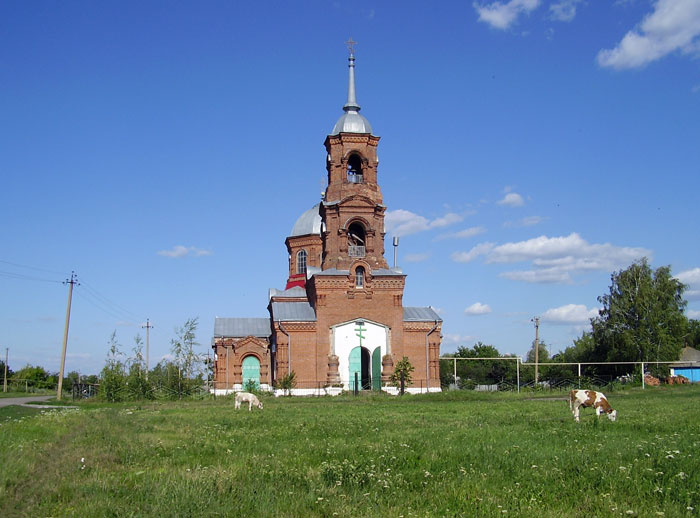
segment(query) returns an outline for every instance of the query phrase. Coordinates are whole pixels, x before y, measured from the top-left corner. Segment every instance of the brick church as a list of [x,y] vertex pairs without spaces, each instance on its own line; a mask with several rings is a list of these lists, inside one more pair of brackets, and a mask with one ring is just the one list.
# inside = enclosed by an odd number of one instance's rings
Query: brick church
[[414,367],[411,392],[440,391],[439,364],[442,320],[431,307],[403,307],[403,297],[406,275],[398,268],[388,266],[385,256],[384,206],[378,179],[377,149],[380,138],[374,135],[369,121],[361,114],[355,93],[355,57],[350,45],[348,94],[343,114],[325,140],[327,177],[328,183],[320,203],[300,215],[285,242],[289,256],[288,277],[284,290],[270,289],[267,318],[216,318],[212,344],[215,354],[214,390],[221,395],[241,388],[253,381],[263,390],[272,390],[278,380],[293,372],[297,381],[293,394],[336,394],[344,390],[360,389],[395,391],[388,383],[397,362],[406,356]]

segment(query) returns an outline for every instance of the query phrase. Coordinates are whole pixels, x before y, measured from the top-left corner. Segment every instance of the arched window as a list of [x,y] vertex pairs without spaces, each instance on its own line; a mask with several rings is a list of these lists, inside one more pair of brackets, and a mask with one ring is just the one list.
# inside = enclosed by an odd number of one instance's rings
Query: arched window
[[356,154],[352,154],[348,160],[347,181],[350,183],[363,183],[363,179],[362,160],[360,156]]
[[307,267],[307,254],[306,250],[302,249],[297,254],[297,274],[302,274],[306,273]]
[[365,271],[364,267],[360,266],[359,265],[356,269],[355,274],[355,287],[358,288],[363,288],[364,286],[365,275]]
[[363,225],[357,222],[354,222],[349,226],[347,234],[348,240],[348,253],[350,257],[365,257],[365,242],[366,234]]

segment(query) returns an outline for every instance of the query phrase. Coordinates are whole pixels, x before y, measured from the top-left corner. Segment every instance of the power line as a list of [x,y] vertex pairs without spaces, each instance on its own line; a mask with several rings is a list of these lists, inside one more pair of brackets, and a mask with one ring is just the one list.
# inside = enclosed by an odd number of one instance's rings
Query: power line
[[131,324],[138,325],[136,321],[122,313],[120,313],[113,309],[89,292],[82,291],[80,292],[76,292],[79,297],[84,300],[97,309],[118,320],[125,321]]
[[0,271],[0,277],[2,277],[19,280],[26,280],[44,282],[49,282],[54,283],[61,284],[61,281],[58,281],[51,279],[40,278],[12,272]]
[[65,275],[65,272],[36,267],[30,266],[3,260],[0,260],[0,263],[6,264],[23,268],[49,273],[53,273],[61,275]]
[[139,315],[138,315],[114,302],[105,296],[100,293],[94,288],[88,284],[83,280],[82,285],[92,294],[98,299],[102,301],[106,304],[125,314],[130,315],[136,319],[140,319]]

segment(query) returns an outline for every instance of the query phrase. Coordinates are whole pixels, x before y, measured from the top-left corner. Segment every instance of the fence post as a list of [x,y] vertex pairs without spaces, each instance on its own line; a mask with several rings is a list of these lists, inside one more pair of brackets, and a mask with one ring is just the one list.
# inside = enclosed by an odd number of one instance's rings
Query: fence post
[[517,392],[520,393],[520,358],[516,358],[516,363],[517,383]]
[[581,363],[579,363],[577,364],[578,368],[578,387],[580,390],[581,386]]
[[644,362],[641,362],[641,372],[642,384],[642,388],[645,389],[645,379],[644,366]]
[[358,394],[358,374],[356,371],[354,374],[354,389],[353,391],[355,396],[359,395]]
[[401,371],[400,376],[400,395],[403,395],[404,393],[405,386],[404,373],[405,372]]

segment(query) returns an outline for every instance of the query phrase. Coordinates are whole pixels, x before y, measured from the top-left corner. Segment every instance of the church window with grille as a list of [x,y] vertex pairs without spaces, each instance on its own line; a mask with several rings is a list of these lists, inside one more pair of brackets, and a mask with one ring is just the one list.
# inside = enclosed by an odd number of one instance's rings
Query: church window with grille
[[297,274],[302,274],[306,273],[307,267],[307,254],[306,250],[302,249],[297,254]]

